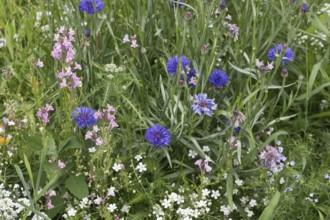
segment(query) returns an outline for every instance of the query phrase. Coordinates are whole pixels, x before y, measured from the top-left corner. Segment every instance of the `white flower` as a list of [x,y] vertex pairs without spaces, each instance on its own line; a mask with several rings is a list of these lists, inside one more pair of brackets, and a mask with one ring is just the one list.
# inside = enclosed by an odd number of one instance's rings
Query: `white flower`
[[212,190],[212,192],[211,197],[215,199],[219,198],[220,196],[219,190]]
[[8,125],[11,126],[15,125],[15,122],[11,120],[12,121],[8,121]]
[[89,202],[88,198],[86,197],[84,198],[83,198],[79,205],[80,208],[82,209],[86,208]]
[[122,165],[122,164],[115,163],[112,167],[112,169],[116,171],[117,172],[123,168]]
[[121,211],[125,213],[129,213],[129,210],[131,206],[130,206],[126,204],[122,207]]
[[162,206],[166,209],[170,207],[172,206],[170,205],[172,205],[170,200],[168,199],[164,199],[162,203]]
[[209,152],[210,150],[209,146],[203,146],[203,151],[205,152]]
[[251,200],[249,203],[250,208],[251,207],[255,207],[257,204],[256,200],[252,199]]
[[242,186],[243,185],[243,181],[239,179],[236,179],[235,182],[237,185],[238,186]]
[[143,158],[141,154],[139,154],[135,156],[135,158],[138,162],[139,161]]
[[88,149],[89,153],[95,153],[96,152],[96,148],[94,147],[92,147]]
[[201,208],[202,207],[207,207],[207,202],[205,200],[201,200],[197,202],[197,207]]
[[210,193],[211,192],[207,189],[203,189],[202,192],[202,196],[204,197],[208,197]]
[[67,216],[75,216],[77,211],[75,209],[71,208],[72,209],[69,209],[67,214],[69,215]]
[[282,185],[285,181],[283,177],[281,177],[279,183]]
[[197,152],[193,151],[194,150],[189,150],[188,155],[189,157],[193,159],[198,155]]
[[147,169],[145,165],[141,162],[139,162],[138,166],[135,168],[138,169],[140,173],[145,172],[143,171],[147,171]]
[[109,204],[108,208],[106,209],[108,209],[110,213],[114,212],[117,208],[116,204]]
[[115,187],[112,187],[108,188],[107,196],[111,196],[115,197]]

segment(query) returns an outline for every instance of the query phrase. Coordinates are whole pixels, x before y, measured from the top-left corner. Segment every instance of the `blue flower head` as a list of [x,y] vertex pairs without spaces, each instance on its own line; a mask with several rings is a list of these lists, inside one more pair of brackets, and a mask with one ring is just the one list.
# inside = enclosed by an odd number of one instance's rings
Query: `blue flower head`
[[[169,74],[173,76],[176,75],[178,64],[179,66],[179,60],[178,56],[174,56],[176,57],[171,57],[167,62],[166,67]],[[183,56],[181,56],[180,59],[181,65],[184,72],[185,72],[189,69],[190,63],[190,62],[187,57]]]
[[88,14],[94,14],[94,3],[95,5],[96,12],[103,10],[104,6],[104,2],[103,4],[102,0],[81,0],[80,2],[79,9],[80,11],[84,11]]
[[276,44],[274,47],[269,50],[268,55],[268,60],[273,61],[274,61],[275,57],[279,57],[283,49],[284,51],[285,49],[285,53],[281,62],[283,66],[286,62],[290,62],[292,61],[294,57],[294,53],[291,48],[287,47],[288,46],[284,46],[281,44]]
[[76,124],[79,128],[89,127],[94,125],[97,122],[97,118],[94,116],[95,112],[94,110],[88,107],[84,106],[83,107],[79,107],[74,110],[71,116],[72,119]]
[[208,79],[212,86],[216,88],[217,89],[219,89],[228,84],[228,77],[226,73],[221,70],[216,69],[210,74],[209,79]]
[[195,113],[199,115],[206,114],[204,115],[212,116],[213,112],[213,110],[216,110],[217,106],[217,104],[215,104],[214,99],[207,99],[207,94],[196,94],[194,98],[192,108]]
[[170,144],[171,140],[171,136],[168,130],[160,125],[158,124],[157,124],[148,128],[145,135],[145,139],[154,146],[156,147],[160,147],[167,146]]
[[304,3],[301,8],[301,12],[304,16],[308,11],[309,7],[308,5]]
[[180,3],[184,3],[184,0],[168,0],[168,2],[171,8],[178,7],[180,8],[184,5]]

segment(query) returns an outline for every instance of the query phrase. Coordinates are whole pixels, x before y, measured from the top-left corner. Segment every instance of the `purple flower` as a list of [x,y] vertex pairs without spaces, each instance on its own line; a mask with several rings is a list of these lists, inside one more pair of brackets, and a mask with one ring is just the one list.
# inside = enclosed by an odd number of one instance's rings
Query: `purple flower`
[[234,43],[235,42],[238,40],[239,30],[239,29],[236,24],[228,24],[227,27],[229,31],[229,36],[234,39]]
[[208,80],[211,84],[211,85],[217,89],[219,89],[224,86],[228,84],[228,77],[226,73],[221,70],[215,69],[210,75]]
[[72,119],[76,124],[79,128],[89,127],[94,125],[97,121],[97,118],[93,115],[95,114],[94,110],[88,107],[84,106],[83,106],[75,109],[71,116]]
[[85,35],[87,38],[91,36],[91,30],[90,29],[86,29],[85,34]]
[[160,147],[167,146],[170,144],[171,140],[171,136],[168,130],[160,125],[158,124],[157,124],[148,128],[145,135],[145,139],[150,143],[156,147]]
[[304,16],[308,11],[309,7],[308,5],[304,3],[301,8],[301,12]]
[[329,179],[330,177],[330,175],[327,173],[325,173],[324,176],[325,179]]
[[103,4],[102,0],[81,0],[80,2],[79,9],[80,11],[84,11],[88,14],[94,14],[94,5],[97,13],[102,10],[103,10],[104,6],[104,2]]
[[208,163],[212,160],[207,156],[206,156],[205,160],[201,159],[197,160],[194,164],[198,166],[201,172],[211,172],[212,168],[211,165],[210,167]]
[[277,149],[271,146],[267,146],[264,151],[262,151],[258,157],[262,162],[267,169],[268,167],[271,171],[275,172],[279,172],[283,169],[284,165],[282,162],[286,161],[286,157],[282,154],[283,150],[282,146]]
[[189,69],[190,63],[190,61],[185,56],[181,56],[179,61],[178,56],[177,56],[170,58],[167,62],[166,67],[169,74],[173,76],[176,75],[178,64],[179,66],[179,62],[181,63],[181,66],[184,72],[185,72]]
[[212,116],[213,112],[213,110],[216,110],[217,106],[218,105],[214,103],[214,99],[207,99],[207,94],[196,94],[194,100],[193,99],[194,104],[192,106],[193,111],[197,114],[200,115],[205,114],[209,116]]
[[281,44],[276,44],[274,47],[269,50],[268,55],[268,59],[272,61],[274,61],[275,57],[279,57],[283,49],[285,52],[281,62],[283,66],[286,62],[290,62],[292,61],[294,57],[294,53],[291,48],[288,47]]

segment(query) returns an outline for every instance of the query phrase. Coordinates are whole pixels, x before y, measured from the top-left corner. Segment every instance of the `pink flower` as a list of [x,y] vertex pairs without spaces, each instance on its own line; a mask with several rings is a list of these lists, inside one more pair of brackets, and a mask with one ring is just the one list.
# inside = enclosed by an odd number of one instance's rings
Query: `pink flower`
[[96,196],[98,197],[94,200],[94,204],[99,205],[101,205],[99,204],[103,201],[102,197]]
[[124,36],[123,43],[127,43],[130,42],[130,39],[128,34],[127,34]]
[[41,60],[40,62],[40,58],[38,58],[38,60],[36,64],[36,66],[40,67],[40,68],[44,67],[44,64]]
[[65,164],[62,160],[58,160],[58,165],[57,166],[61,169],[65,168]]
[[48,112],[50,111],[54,111],[54,109],[51,105],[47,104],[46,105],[46,106],[42,108],[39,108],[37,113],[36,114],[37,117],[41,118],[43,123],[46,124],[49,122],[48,116]]

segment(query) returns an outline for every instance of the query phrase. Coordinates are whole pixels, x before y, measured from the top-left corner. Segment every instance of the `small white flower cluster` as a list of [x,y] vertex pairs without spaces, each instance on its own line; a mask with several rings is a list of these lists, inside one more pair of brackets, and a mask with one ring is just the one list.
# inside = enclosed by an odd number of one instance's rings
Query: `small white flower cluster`
[[112,63],[110,64],[106,64],[105,67],[105,71],[108,72],[114,73],[121,72],[125,71],[125,66],[121,65],[122,66],[117,66],[116,64]]
[[309,43],[309,44],[314,47],[311,47],[315,50],[324,50],[325,46],[326,43],[327,45],[327,38],[326,34],[323,33],[317,30],[315,30],[314,33],[315,36],[319,36],[318,37],[310,36],[305,34],[299,33],[297,35],[298,41],[297,39],[298,44],[302,44]]
[[179,193],[172,192],[166,196],[161,202],[161,205],[156,204],[153,208],[153,214],[156,218],[155,219],[159,220],[163,219],[165,215],[177,219],[183,220],[200,219],[212,210],[210,208],[212,204],[212,198],[215,202],[220,196],[219,190],[211,190],[204,188],[199,194],[195,192],[189,193],[189,199],[184,197],[188,193],[182,194],[186,191],[180,188]]
[[135,158],[139,163],[136,167],[135,169],[137,170],[141,173],[145,171],[147,171],[147,169],[146,165],[139,161],[143,159],[143,156],[140,154],[139,154],[135,156]]
[[[36,16],[36,20],[34,26],[38,28],[40,26],[42,17],[43,16],[43,12],[41,11],[37,11]],[[49,25],[43,25],[42,27],[41,25],[41,30],[42,32],[49,31],[50,28]],[[51,13],[50,11],[46,11],[45,14],[46,17],[48,17],[52,14]]]
[[[4,219],[10,220],[13,219],[18,219],[23,210],[25,210],[25,206],[28,206],[30,206],[30,202],[27,198],[21,197],[23,198],[19,198],[21,193],[20,191],[23,191],[23,187],[19,189],[19,187],[16,183],[13,188],[13,192],[11,192],[5,189],[5,185],[3,183],[1,184],[0,185],[0,216]],[[24,206],[22,205],[21,205],[23,202]]]
[[317,14],[321,14],[326,12],[328,15],[329,17],[330,15],[330,3],[324,3],[324,7],[321,8],[317,13]]
[[242,206],[245,206],[244,212],[245,211],[248,217],[252,217],[254,214],[254,212],[250,210],[252,208],[257,206],[257,201],[255,199],[251,199],[251,201],[248,197],[244,196],[240,199]]

